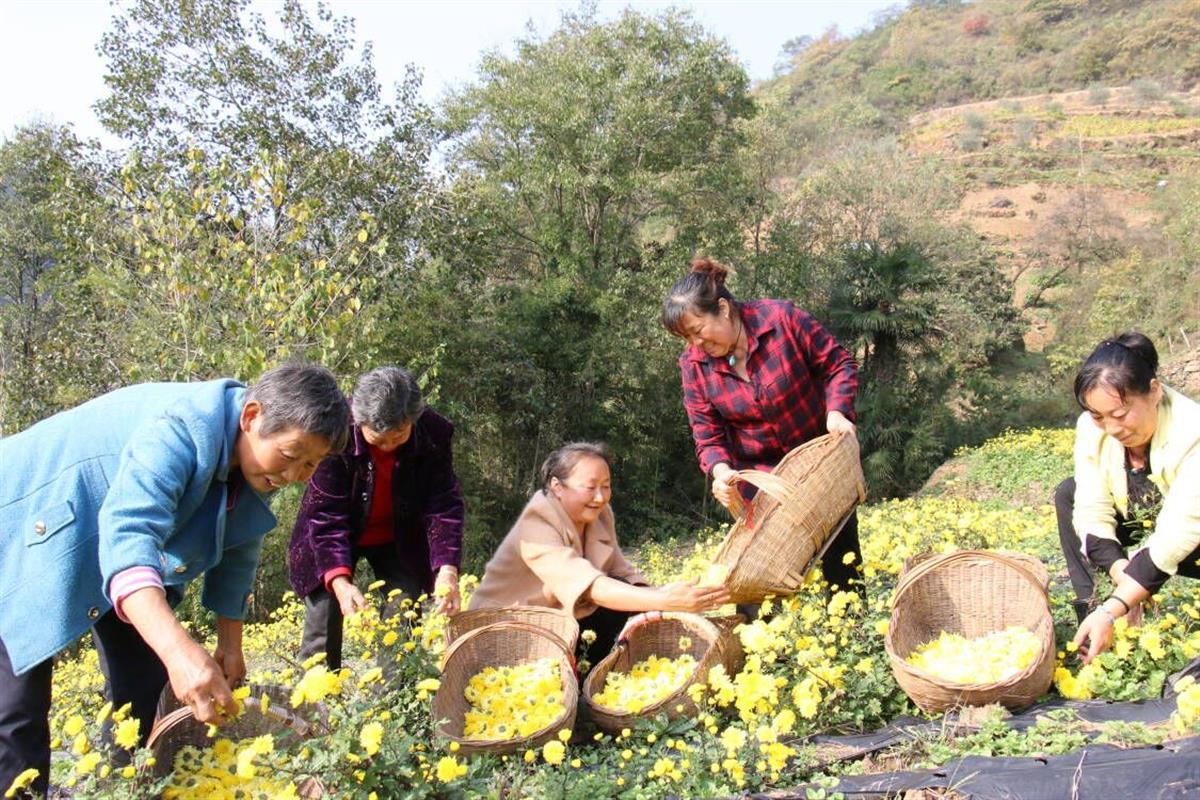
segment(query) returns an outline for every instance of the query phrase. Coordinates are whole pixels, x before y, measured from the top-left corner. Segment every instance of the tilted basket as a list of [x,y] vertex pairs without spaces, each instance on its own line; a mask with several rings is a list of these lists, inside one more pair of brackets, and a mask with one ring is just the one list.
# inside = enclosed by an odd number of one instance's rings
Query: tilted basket
[[[574,727],[579,693],[572,648],[556,634],[538,625],[516,620],[496,622],[464,632],[450,644],[445,655],[440,685],[432,701],[432,717],[436,734],[459,745],[463,753],[510,753],[525,747],[536,747],[555,737],[561,729]],[[488,741],[467,740],[463,735],[465,716],[470,707],[464,693],[471,678],[487,667],[512,666],[548,657],[557,659],[563,696],[563,711],[553,722],[528,736]]]
[[[723,663],[731,676],[733,663],[739,670],[742,657],[740,642],[732,633],[733,622],[719,625],[700,615],[680,612],[652,612],[631,618],[613,650],[593,668],[584,681],[583,693],[591,718],[600,729],[614,734],[632,726],[638,719],[651,717],[664,712],[669,719],[694,715],[698,709],[687,692],[688,686],[706,681],[710,668]],[[607,676],[612,672],[628,672],[638,662],[653,656],[673,659],[685,654],[693,655],[697,663],[692,675],[675,691],[667,697],[636,712],[614,709],[597,704],[592,698],[604,690]]]
[[[1042,562],[1022,554],[975,550],[966,550],[943,554],[926,554],[912,558],[902,572],[893,597],[891,618],[885,644],[895,679],[914,703],[926,712],[938,713],[957,706],[980,706],[997,702],[1011,709],[1025,708],[1047,691],[1052,681],[1055,662],[1054,630],[1048,603],[1048,574]],[[965,684],[948,682],[905,661],[917,647],[938,637],[943,631],[973,639],[1014,626],[1022,626],[1036,633],[1040,644],[1039,654],[1027,668],[1001,682]]]
[[725,585],[734,603],[758,603],[768,596],[790,596],[798,590],[812,561],[820,555],[833,534],[839,531],[866,493],[857,440],[851,435],[834,434],[818,437],[790,451],[771,472],[744,470],[736,472],[737,478],[758,488],[758,494],[745,506],[719,548],[715,562],[726,567]]
[[523,622],[541,627],[553,633],[566,643],[571,653],[575,652],[580,632],[578,622],[572,615],[561,610],[543,606],[522,605],[496,608],[486,608],[464,611],[449,618],[447,625],[446,640],[447,647],[469,631],[499,622],[514,621]]
[[[251,695],[243,702],[244,710],[238,718],[219,726],[217,737],[238,741],[271,733],[279,747],[285,746],[290,741],[307,739],[315,733],[312,723],[292,711],[289,706],[290,692],[286,688],[272,685],[251,685]],[[156,720],[149,735],[146,746],[154,756],[153,777],[160,778],[173,772],[176,754],[187,745],[207,750],[215,740],[208,735],[208,725],[195,719],[190,708],[178,703],[168,683],[160,696]],[[299,784],[298,795],[305,800],[315,800],[326,795],[320,780],[311,778]],[[263,710],[260,700],[264,693],[268,698],[267,709]]]

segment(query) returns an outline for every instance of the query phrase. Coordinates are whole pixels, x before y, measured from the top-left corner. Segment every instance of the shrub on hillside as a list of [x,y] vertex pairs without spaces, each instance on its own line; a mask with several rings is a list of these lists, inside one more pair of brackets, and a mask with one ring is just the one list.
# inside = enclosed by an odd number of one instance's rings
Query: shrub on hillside
[[1157,81],[1146,78],[1142,78],[1132,82],[1131,87],[1136,102],[1140,104],[1145,105],[1160,101],[1164,96],[1164,91],[1162,86]]
[[1094,84],[1088,88],[1088,102],[1090,105],[1105,106],[1109,100],[1110,94],[1108,88],[1098,84]]
[[986,35],[989,31],[989,18],[984,14],[977,14],[964,19],[962,25],[962,30],[967,36],[978,37]]
[[1028,148],[1032,143],[1036,127],[1036,122],[1032,117],[1026,116],[1021,116],[1014,120],[1013,127],[1014,143],[1021,148]]

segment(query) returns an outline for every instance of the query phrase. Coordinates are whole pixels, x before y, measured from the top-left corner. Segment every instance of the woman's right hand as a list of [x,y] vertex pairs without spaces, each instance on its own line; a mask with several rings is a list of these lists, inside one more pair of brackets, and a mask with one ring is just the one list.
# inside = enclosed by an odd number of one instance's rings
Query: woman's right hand
[[1101,606],[1089,614],[1080,625],[1073,639],[1073,643],[1082,655],[1084,665],[1090,663],[1111,645],[1115,620],[1109,612]]
[[363,594],[351,580],[344,576],[337,576],[332,582],[330,587],[338,603],[343,616],[352,616],[367,606],[367,602]]
[[712,485],[712,493],[715,499],[730,511],[735,511],[741,498],[737,486],[736,471],[728,464],[723,462],[715,465],[711,471]]
[[166,664],[169,679],[173,692],[178,699],[189,706],[194,717],[202,723],[219,724],[227,720],[227,715],[235,706],[231,691],[220,665],[203,647],[189,639],[186,644],[178,648]]
[[730,595],[724,586],[697,586],[697,578],[661,586],[658,590],[664,597],[662,610],[690,612],[698,612],[713,609],[730,602]]

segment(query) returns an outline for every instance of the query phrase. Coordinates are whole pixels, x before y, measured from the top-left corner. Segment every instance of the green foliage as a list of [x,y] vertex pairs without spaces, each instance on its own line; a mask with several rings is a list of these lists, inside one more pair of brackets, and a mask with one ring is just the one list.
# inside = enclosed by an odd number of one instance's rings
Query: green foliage
[[95,199],[96,177],[85,148],[66,130],[36,124],[19,130],[0,146],[0,433],[14,432],[64,406],[86,399],[114,378],[104,353],[92,348],[71,346],[73,338],[98,334],[88,315],[89,293],[75,284],[81,271],[75,258],[80,228],[87,224],[86,206]]
[[1135,100],[1140,104],[1150,104],[1162,100],[1164,93],[1162,86],[1156,81],[1146,78],[1134,80],[1131,84]]
[[1007,498],[1028,497],[1041,497],[1043,502],[1049,502],[1058,483],[1072,474],[1074,431],[1068,429],[1037,429],[1025,432],[1008,431],[976,448],[959,450],[955,455],[963,458],[965,469],[960,488],[967,492],[991,492]]
[[[1042,91],[1058,91],[1095,82],[1118,84],[1140,79],[1167,79],[1188,87],[1200,73],[1200,25],[1190,0],[1031,0],[1027,2],[988,3],[985,8],[952,3],[912,3],[904,13],[882,17],[876,27],[846,39],[827,35],[793,56],[792,69],[767,82],[762,92],[786,99],[794,116],[815,128],[832,117],[843,103],[866,100],[877,114],[867,123],[849,130],[844,126],[826,129],[829,136],[843,137],[852,132],[901,131],[909,115],[918,110]],[[988,29],[998,34],[978,37],[964,34],[985,11]],[[965,149],[977,149],[978,136],[968,136]]]
[[956,203],[954,189],[933,162],[913,161],[891,145],[857,145],[822,160],[773,216],[771,234],[761,255],[753,260],[752,284],[769,296],[793,297],[825,323],[854,354],[862,369],[858,408],[864,463],[871,492],[881,497],[916,488],[957,445],[985,435],[999,386],[990,375],[992,358],[1012,345],[1016,328],[1009,287],[988,249],[965,229],[945,226],[938,213]]
[[1072,709],[1059,709],[1040,716],[1033,727],[1023,732],[1010,728],[997,713],[984,721],[979,730],[957,738],[950,734],[928,743],[928,759],[936,765],[964,755],[997,756],[1036,756],[1059,755],[1076,750],[1086,745],[1089,741],[1084,732],[1084,725]]
[[459,219],[426,241],[435,259],[421,270],[404,306],[396,304],[388,325],[397,335],[381,356],[402,361],[436,350],[439,390],[459,428],[464,454],[458,463],[469,492],[475,557],[483,561],[534,487],[537,468],[549,450],[572,438],[605,439],[618,455],[616,478],[627,489],[614,502],[627,538],[680,531],[681,517],[703,493],[698,469],[677,466],[694,462],[681,408],[675,359],[680,345],[662,334],[657,321],[657,302],[696,247],[740,244],[740,224],[760,212],[743,197],[762,197],[739,153],[753,109],[745,72],[733,61],[727,48],[681,12],[648,17],[631,11],[603,24],[587,13],[564,16],[561,28],[543,39],[521,39],[512,57],[492,53],[483,60],[477,80],[447,100],[443,115],[449,155],[447,197]]

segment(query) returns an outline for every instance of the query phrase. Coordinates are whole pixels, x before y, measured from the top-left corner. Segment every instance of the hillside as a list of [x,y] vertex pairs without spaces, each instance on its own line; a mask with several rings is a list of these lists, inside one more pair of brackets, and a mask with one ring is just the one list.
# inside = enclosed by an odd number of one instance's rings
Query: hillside
[[1047,353],[1056,375],[1062,378],[1094,339],[1120,327],[1140,327],[1160,341],[1164,359],[1187,357],[1200,324],[1200,298],[1195,289],[1195,268],[1171,239],[1183,219],[1191,226],[1200,154],[1200,6],[1195,0],[985,0],[968,4],[949,0],[919,0],[870,31],[845,39],[832,30],[817,41],[792,43],[791,68],[760,88],[761,96],[778,107],[789,131],[805,145],[795,153],[794,170],[804,175],[819,170],[826,157],[852,139],[895,140],[911,160],[925,162],[955,184],[958,201],[944,216],[967,225],[990,245],[1012,284],[1013,303],[1021,311],[1025,348]]

